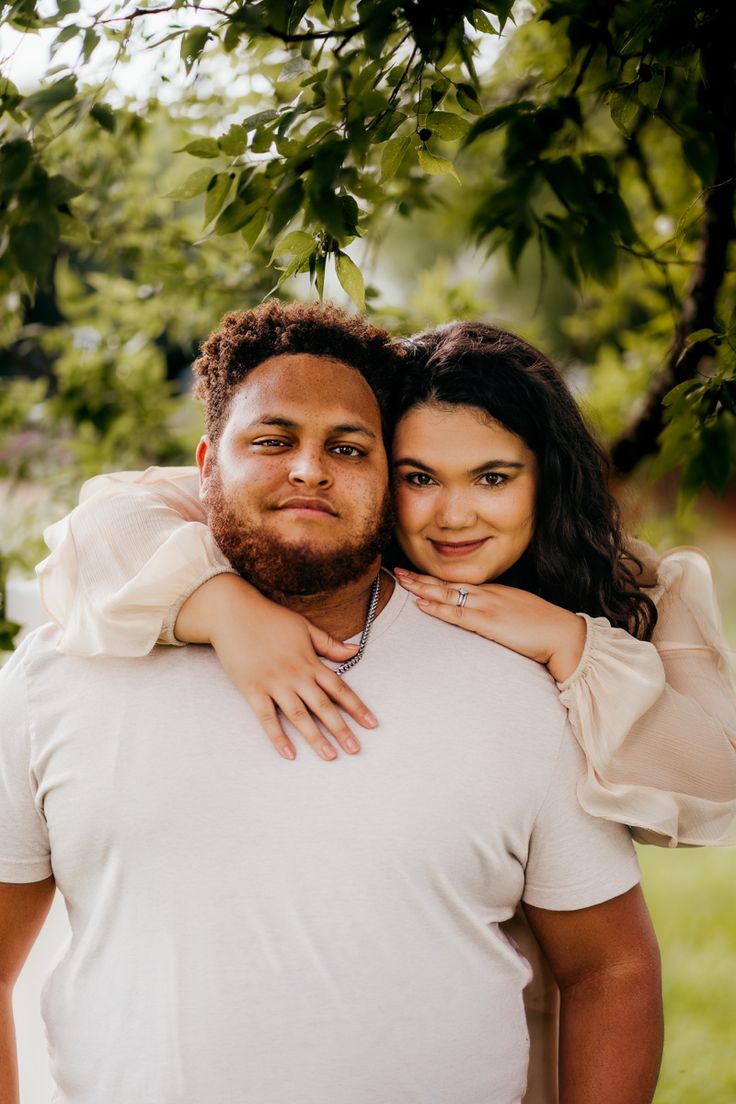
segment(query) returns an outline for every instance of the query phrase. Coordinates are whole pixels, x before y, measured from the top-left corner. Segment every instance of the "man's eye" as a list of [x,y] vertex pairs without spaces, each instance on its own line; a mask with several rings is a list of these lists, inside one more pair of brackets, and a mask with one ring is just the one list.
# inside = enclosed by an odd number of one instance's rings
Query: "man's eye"
[[332,451],[340,456],[351,457],[358,457],[365,454],[355,446],[344,444],[346,445],[338,445],[334,447]]
[[283,440],[266,438],[268,439],[260,439],[253,441],[253,444],[260,447],[286,447],[288,443]]

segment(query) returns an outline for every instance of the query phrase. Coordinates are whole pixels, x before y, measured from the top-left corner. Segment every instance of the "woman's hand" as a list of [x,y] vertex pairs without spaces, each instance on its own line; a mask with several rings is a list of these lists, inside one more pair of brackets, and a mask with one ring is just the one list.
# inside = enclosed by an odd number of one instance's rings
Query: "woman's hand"
[[[476,633],[547,666],[554,679],[561,683],[574,672],[580,661],[586,641],[586,625],[583,618],[524,590],[493,583],[479,585],[447,583],[433,577],[397,569],[395,573],[400,584],[417,597],[417,605],[423,612]],[[460,584],[469,592],[464,606],[457,606]]]
[[353,657],[358,646],[340,643],[299,615],[273,602],[236,574],[222,573],[202,584],[184,603],[176,620],[175,635],[180,641],[211,644],[227,674],[250,705],[269,739],[284,758],[294,759],[297,752],[281,726],[278,709],[323,759],[332,761],[337,753],[315,722],[319,722],[346,752],[355,754],[361,747],[339,711],[338,706],[365,728],[375,728],[377,720],[343,679],[320,661],[319,654],[339,663]]

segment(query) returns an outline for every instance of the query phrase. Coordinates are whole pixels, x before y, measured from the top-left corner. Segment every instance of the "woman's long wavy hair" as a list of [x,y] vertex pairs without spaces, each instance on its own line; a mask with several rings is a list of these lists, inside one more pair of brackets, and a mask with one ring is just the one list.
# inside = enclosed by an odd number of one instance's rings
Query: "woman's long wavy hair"
[[413,407],[428,404],[475,407],[523,440],[536,457],[538,467],[534,535],[523,557],[497,581],[526,589],[563,608],[609,619],[611,624],[649,640],[657,620],[656,607],[637,581],[643,566],[625,546],[617,505],[608,488],[609,460],[586,425],[561,375],[542,353],[515,335],[489,324],[454,322],[402,342],[406,354],[396,408],[396,423]]

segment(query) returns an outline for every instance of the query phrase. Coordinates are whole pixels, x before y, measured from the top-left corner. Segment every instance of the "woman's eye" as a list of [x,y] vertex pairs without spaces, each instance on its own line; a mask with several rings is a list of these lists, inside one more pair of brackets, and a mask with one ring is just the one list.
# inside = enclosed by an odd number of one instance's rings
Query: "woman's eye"
[[431,476],[423,472],[409,472],[404,477],[405,481],[411,486],[420,487],[426,487],[432,485],[433,481]]
[[508,482],[508,476],[498,472],[486,472],[481,477],[481,481],[482,485],[492,487],[499,487]]

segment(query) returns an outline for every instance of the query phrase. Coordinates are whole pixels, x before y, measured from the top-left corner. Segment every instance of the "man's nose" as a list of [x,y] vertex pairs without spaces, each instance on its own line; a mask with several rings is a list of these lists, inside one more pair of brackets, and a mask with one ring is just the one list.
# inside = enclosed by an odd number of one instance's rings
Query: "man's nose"
[[445,490],[436,504],[435,513],[436,524],[441,528],[448,529],[462,529],[474,525],[476,518],[475,512],[468,501],[467,494]]
[[289,472],[289,482],[294,486],[325,487],[331,484],[332,479],[327,466],[326,459],[322,448],[313,447],[301,449],[293,455],[292,463]]

